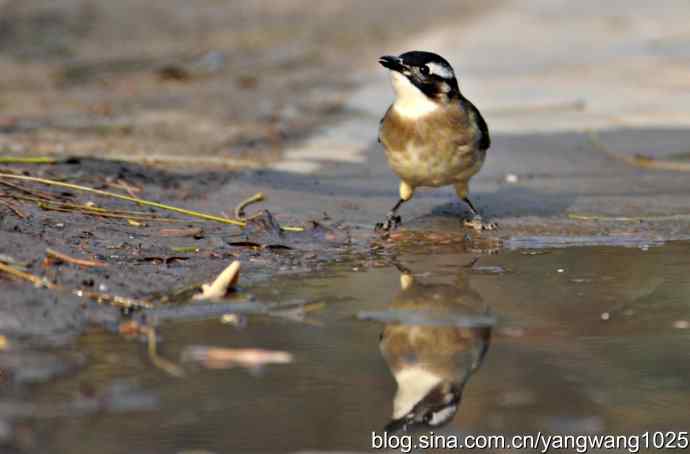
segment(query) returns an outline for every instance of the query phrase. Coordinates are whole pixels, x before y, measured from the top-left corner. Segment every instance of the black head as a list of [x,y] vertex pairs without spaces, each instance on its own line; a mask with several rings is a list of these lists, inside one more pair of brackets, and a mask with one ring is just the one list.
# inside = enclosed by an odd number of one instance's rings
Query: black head
[[457,412],[458,407],[461,399],[461,388],[445,383],[441,383],[434,388],[406,414],[399,418],[394,420],[387,424],[384,430],[389,433],[413,432],[420,429],[434,429],[442,427],[452,421]]
[[384,56],[379,59],[379,63],[393,72],[399,73],[428,97],[437,100],[458,97],[459,93],[458,83],[453,69],[447,60],[435,53],[420,51],[410,51],[397,56]]

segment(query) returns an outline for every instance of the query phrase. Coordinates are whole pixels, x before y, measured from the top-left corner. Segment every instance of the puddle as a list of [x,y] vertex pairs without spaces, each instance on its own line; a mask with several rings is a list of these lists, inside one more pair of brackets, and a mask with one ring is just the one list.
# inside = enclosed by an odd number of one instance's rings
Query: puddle
[[486,433],[497,434],[565,432],[639,433],[648,430],[687,430],[690,365],[687,345],[690,340],[690,243],[679,242],[645,248],[586,247],[546,249],[534,254],[511,250],[477,257],[463,252],[433,253],[411,249],[396,257],[406,274],[393,267],[368,268],[360,262],[340,262],[315,275],[282,277],[247,288],[258,300],[277,303],[295,301],[322,303],[322,307],[298,319],[269,317],[249,311],[243,324],[222,323],[220,316],[181,322],[173,314],[159,325],[159,355],[177,362],[187,347],[201,344],[227,348],[255,348],[290,352],[294,362],[257,369],[208,370],[185,365],[186,378],[172,378],[148,362],[145,345],[96,329],[80,337],[75,348],[84,355],[88,364],[77,373],[32,387],[31,409],[60,407],[88,396],[112,395],[113,383],[124,383],[136,392],[126,399],[145,399],[147,405],[103,405],[100,412],[59,413],[27,420],[31,428],[31,446],[38,451],[120,453],[228,452],[326,450],[368,450],[372,431],[432,428],[435,433]]

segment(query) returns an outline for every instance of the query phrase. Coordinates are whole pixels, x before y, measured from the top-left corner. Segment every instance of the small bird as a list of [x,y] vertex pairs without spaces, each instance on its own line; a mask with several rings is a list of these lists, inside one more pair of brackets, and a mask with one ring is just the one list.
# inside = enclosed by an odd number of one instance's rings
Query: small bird
[[436,429],[450,423],[457,413],[465,386],[480,367],[489,348],[493,323],[488,308],[483,302],[481,296],[468,286],[462,274],[455,285],[417,283],[411,273],[404,270],[400,277],[401,291],[392,298],[391,310],[397,314],[408,314],[414,321],[399,323],[393,322],[386,324],[380,338],[379,345],[382,354],[397,384],[397,390],[394,398],[392,419],[383,430],[389,433],[411,432],[420,429]]
[[410,51],[397,56],[382,56],[378,62],[390,71],[396,98],[380,122],[379,142],[383,144],[389,164],[401,180],[399,190],[400,198],[383,223],[377,224],[377,229],[389,230],[400,224],[401,220],[397,213],[402,204],[411,199],[417,187],[438,187],[453,185],[459,198],[468,205],[473,214],[473,218],[464,222],[466,226],[479,230],[493,230],[497,224],[483,222],[481,215],[469,199],[469,180],[481,169],[491,142],[487,124],[478,109],[461,94],[454,70],[444,58],[434,53],[421,51]]

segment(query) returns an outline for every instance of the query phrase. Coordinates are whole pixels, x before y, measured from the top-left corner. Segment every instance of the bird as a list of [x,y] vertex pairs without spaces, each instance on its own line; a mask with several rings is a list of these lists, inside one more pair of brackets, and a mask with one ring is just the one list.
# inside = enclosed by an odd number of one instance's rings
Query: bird
[[479,231],[496,229],[497,224],[484,222],[479,212],[469,198],[469,181],[481,169],[491,142],[488,126],[478,108],[461,93],[455,72],[446,59],[435,53],[423,51],[409,51],[396,56],[382,56],[378,62],[390,71],[395,98],[380,122],[378,140],[383,145],[389,165],[400,179],[399,199],[383,222],[376,225],[376,229],[387,231],[400,225],[401,219],[397,213],[402,204],[410,200],[418,187],[439,187],[453,185],[459,198],[467,204],[472,213],[472,218],[464,220],[464,225]]
[[463,391],[470,378],[481,366],[489,348],[493,323],[490,313],[479,294],[465,284],[463,276],[459,277],[457,285],[418,283],[407,269],[400,276],[401,290],[393,297],[390,307],[394,314],[408,314],[411,320],[389,322],[385,326],[379,340],[379,347],[383,357],[397,383],[397,390],[394,396],[392,418],[383,431],[390,433],[412,432],[419,429],[438,429],[453,420],[459,408]]

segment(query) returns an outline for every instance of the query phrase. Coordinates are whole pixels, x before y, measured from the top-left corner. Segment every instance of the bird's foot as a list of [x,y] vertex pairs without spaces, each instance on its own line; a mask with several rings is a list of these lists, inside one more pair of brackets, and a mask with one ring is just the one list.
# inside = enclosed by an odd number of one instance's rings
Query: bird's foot
[[377,231],[382,231],[387,232],[391,230],[395,230],[401,223],[401,217],[393,213],[389,213],[389,214],[384,222],[378,223],[376,224],[375,229]]
[[498,224],[493,222],[485,222],[480,216],[476,216],[469,220],[464,220],[464,226],[470,228],[474,229],[476,231],[495,230],[498,228]]

